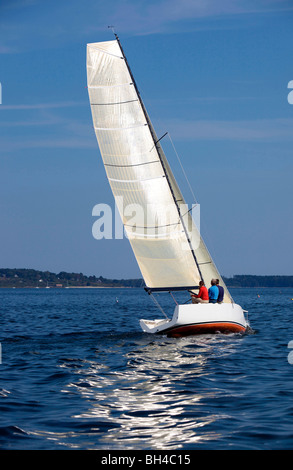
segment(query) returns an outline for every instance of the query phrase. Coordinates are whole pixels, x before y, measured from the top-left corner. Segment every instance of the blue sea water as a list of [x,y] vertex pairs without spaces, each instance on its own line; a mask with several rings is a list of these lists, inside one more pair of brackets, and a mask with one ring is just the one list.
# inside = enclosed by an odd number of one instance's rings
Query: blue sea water
[[[293,289],[232,289],[233,299],[249,312],[249,319],[253,330],[249,334],[205,335],[176,338],[149,335],[142,332],[139,325],[139,318],[157,318],[161,316],[143,289],[0,289],[0,338],[2,354],[0,369],[0,448],[25,450],[102,449],[134,450],[251,449],[293,449],[293,367],[290,363],[288,343],[293,339]],[[168,299],[162,301],[166,309],[171,308]]]

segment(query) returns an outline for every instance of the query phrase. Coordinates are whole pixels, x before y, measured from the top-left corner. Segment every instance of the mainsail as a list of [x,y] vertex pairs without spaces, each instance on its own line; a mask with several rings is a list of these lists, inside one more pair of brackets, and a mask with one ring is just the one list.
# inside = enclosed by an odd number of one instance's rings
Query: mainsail
[[208,287],[212,278],[218,278],[225,291],[224,302],[232,302],[231,297],[198,231],[178,186],[150,121],[118,38],[112,41],[87,44],[87,71],[88,89],[94,128],[107,175],[126,232],[146,285],[151,289],[195,288],[202,278]]

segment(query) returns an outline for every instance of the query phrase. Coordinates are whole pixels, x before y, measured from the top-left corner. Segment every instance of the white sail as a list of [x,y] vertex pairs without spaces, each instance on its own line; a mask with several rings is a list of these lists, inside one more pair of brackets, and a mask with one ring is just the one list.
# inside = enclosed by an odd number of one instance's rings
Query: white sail
[[[119,40],[87,44],[87,69],[88,89],[94,128],[107,175],[127,234],[145,282],[149,288],[190,287],[198,286],[200,280],[204,279],[207,286],[212,278],[218,278],[224,284],[188,212],[182,196],[147,114],[137,90],[119,42]],[[230,302],[230,295],[226,288],[225,301]]]

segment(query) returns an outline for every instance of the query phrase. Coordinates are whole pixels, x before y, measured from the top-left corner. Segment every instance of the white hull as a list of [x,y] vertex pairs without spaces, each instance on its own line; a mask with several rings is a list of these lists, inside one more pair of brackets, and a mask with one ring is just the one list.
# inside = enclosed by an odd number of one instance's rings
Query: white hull
[[155,320],[140,320],[140,324],[144,332],[155,334],[157,333],[166,334],[172,337],[177,337],[198,334],[223,332],[221,333],[237,332],[244,333],[249,326],[249,321],[245,318],[243,309],[239,305],[226,303],[220,304],[200,304],[178,305],[175,308],[172,320],[163,319]]

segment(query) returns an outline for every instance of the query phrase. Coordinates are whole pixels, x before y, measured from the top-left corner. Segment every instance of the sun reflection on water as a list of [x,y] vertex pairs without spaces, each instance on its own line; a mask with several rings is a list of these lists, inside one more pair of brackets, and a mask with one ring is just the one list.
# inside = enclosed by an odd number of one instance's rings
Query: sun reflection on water
[[[184,338],[180,340],[167,340],[144,342],[131,347],[122,359],[117,357],[118,367],[114,368],[115,355],[119,354],[119,349],[114,352],[112,347],[108,352],[111,356],[112,367],[102,366],[98,361],[88,361],[87,367],[74,371],[79,380],[69,384],[63,393],[75,389],[87,403],[87,410],[75,414],[71,417],[82,422],[90,420],[99,435],[99,445],[108,448],[126,448],[175,449],[207,440],[217,439],[218,435],[211,425],[217,420],[228,418],[224,413],[216,414],[209,410],[205,402],[223,394],[223,390],[218,390],[211,386],[208,363],[213,358],[232,354],[237,346],[237,341],[219,335],[216,337]],[[119,360],[124,363],[119,368]]]

